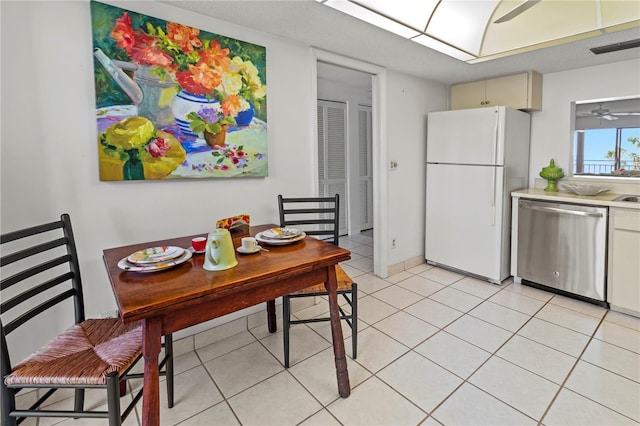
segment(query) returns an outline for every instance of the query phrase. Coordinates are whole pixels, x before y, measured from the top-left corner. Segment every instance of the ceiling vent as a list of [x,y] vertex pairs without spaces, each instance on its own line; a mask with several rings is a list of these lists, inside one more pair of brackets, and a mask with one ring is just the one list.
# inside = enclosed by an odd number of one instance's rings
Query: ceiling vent
[[590,51],[596,55],[606,53],[628,49],[640,47],[640,39],[636,39],[612,44],[598,47],[591,48]]

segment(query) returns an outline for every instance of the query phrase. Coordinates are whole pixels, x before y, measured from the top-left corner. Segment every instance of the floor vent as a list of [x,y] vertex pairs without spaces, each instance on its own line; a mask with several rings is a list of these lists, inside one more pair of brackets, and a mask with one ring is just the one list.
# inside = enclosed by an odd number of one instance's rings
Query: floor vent
[[612,44],[598,47],[591,48],[590,51],[595,54],[600,54],[629,49],[633,48],[640,47],[640,39],[636,39]]

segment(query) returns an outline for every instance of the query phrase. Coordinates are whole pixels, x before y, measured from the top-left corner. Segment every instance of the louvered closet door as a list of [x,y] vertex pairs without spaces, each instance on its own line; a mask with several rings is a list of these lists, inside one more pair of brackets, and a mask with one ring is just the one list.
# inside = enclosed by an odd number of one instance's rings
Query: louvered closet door
[[337,193],[340,195],[340,235],[347,235],[347,208],[348,204],[347,193],[347,126],[347,114],[346,103],[318,100],[318,158],[319,196],[332,196]]
[[359,222],[361,231],[373,228],[373,186],[372,163],[372,108],[368,106],[359,105],[358,112],[358,122],[359,130],[358,134],[359,144],[359,179],[360,217]]

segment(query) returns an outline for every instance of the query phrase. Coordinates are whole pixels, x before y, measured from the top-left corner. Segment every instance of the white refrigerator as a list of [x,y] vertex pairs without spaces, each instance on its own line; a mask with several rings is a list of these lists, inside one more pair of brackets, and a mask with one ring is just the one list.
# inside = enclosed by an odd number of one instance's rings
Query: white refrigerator
[[487,108],[434,112],[428,114],[427,133],[425,258],[428,263],[460,271],[499,284],[510,275],[511,191],[527,187],[529,158],[530,114],[501,106]]

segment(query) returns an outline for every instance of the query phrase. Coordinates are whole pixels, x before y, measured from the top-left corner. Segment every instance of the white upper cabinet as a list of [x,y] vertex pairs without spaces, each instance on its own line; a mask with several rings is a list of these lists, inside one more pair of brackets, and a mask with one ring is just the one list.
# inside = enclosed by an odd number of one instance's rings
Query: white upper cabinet
[[516,74],[492,79],[460,84],[451,86],[451,110],[499,106],[508,106],[515,109],[528,110],[542,110],[542,75],[532,71],[531,72]]

